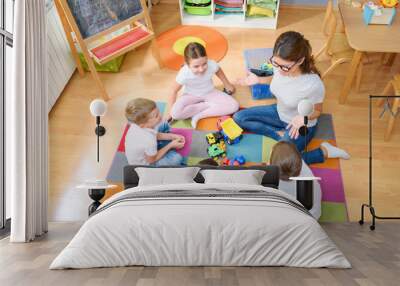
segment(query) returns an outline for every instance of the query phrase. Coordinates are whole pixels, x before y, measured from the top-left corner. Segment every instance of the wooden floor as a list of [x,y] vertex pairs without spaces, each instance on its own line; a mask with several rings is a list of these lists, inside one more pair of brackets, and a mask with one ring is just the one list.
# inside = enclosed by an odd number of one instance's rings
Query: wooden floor
[[[124,107],[128,100],[135,97],[145,97],[165,101],[177,72],[164,69],[160,70],[151,54],[150,46],[146,45],[127,55],[120,73],[100,75],[112,99],[108,105],[108,111],[102,122],[107,129],[107,135],[101,139],[101,164],[96,164],[96,141],[94,133],[95,119],[89,115],[89,107],[90,101],[100,96],[89,73],[82,78],[75,73],[50,115],[50,173],[49,216],[52,221],[65,221],[84,220],[87,216],[87,207],[90,201],[85,191],[76,190],[75,186],[87,179],[95,177],[104,178],[111,163],[125,124],[123,113]],[[324,106],[324,112],[333,113],[337,143],[351,154],[351,160],[341,162],[345,190],[350,219],[358,221],[360,205],[367,200],[368,172],[368,94],[380,94],[392,74],[400,71],[400,56],[391,67],[382,66],[379,61],[379,55],[369,54],[369,62],[365,65],[360,94],[353,91],[345,105],[338,105],[338,96],[349,68],[346,64],[325,80],[327,94]],[[227,55],[220,63],[229,78],[233,80],[244,75],[243,50],[249,48],[272,47],[277,36],[284,31],[295,30],[302,32],[310,41],[315,52],[323,45],[324,39],[320,30],[324,11],[308,9],[281,9],[279,17],[279,30],[252,30],[233,28],[216,28],[228,39],[229,47]],[[374,122],[375,192],[375,201],[378,215],[397,215],[400,211],[400,175],[400,124],[396,125],[391,142],[383,142],[383,136],[387,118]],[[152,20],[158,34],[179,24],[178,2],[168,3],[164,1],[152,9]],[[251,101],[247,88],[239,88],[236,97],[243,107],[261,103]],[[374,114],[379,114],[379,110],[375,109]]]
[[251,286],[274,285],[272,286],[286,285],[290,286],[297,285],[344,285],[348,286],[357,285],[380,285],[384,286],[399,285],[398,276],[400,269],[400,223],[379,223],[375,232],[371,232],[367,226],[362,227],[355,223],[337,224],[323,224],[324,228],[332,239],[343,252],[352,264],[352,269],[314,269],[279,267],[131,267],[76,270],[48,270],[50,263],[66,245],[81,225],[80,223],[51,223],[48,234],[29,244],[9,244],[7,239],[0,241],[0,285],[5,286],[35,285],[42,286],[49,285],[66,286],[79,285],[83,286],[118,285],[156,286],[204,285]]

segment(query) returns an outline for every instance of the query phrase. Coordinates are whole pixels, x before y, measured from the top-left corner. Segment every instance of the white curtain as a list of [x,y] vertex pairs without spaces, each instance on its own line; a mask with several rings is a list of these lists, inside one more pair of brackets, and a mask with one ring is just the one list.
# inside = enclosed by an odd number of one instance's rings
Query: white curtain
[[8,179],[7,187],[11,188],[11,233],[10,242],[29,242],[47,231],[47,206],[48,184],[48,148],[47,81],[46,13],[45,8],[45,0],[15,0],[14,37],[13,54],[14,58],[13,83],[13,91],[10,97],[6,99],[8,107],[6,113],[7,131],[6,148],[7,152],[6,159]]

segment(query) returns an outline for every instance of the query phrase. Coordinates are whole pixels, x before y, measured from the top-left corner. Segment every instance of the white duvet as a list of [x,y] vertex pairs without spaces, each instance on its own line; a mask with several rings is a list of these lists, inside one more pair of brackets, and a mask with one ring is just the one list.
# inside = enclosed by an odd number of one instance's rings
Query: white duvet
[[102,204],[103,210],[88,219],[65,249],[61,252],[51,264],[50,269],[108,267],[135,265],[158,266],[278,266],[351,268],[350,264],[313,217],[293,206],[277,201],[258,198],[237,198],[233,197],[219,198],[208,197],[156,198],[122,201],[118,203],[112,203],[120,198],[134,192],[180,190],[202,191],[212,188],[219,190],[260,190],[287,198],[291,198],[281,191],[260,186],[221,184],[185,184],[131,188],[115,195]]

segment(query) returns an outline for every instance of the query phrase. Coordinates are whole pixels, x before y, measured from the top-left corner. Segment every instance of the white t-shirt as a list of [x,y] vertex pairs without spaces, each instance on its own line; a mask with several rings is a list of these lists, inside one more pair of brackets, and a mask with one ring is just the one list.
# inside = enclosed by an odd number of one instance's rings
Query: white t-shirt
[[184,94],[200,96],[207,94],[214,90],[214,85],[212,79],[214,75],[219,69],[219,65],[213,60],[207,60],[208,67],[204,74],[200,75],[195,75],[186,64],[181,68],[176,77],[176,82],[184,86]]
[[129,165],[149,165],[145,158],[145,154],[148,156],[153,156],[157,154],[157,131],[153,129],[146,128],[142,128],[135,124],[130,123],[130,127],[126,135],[125,142],[125,152]]
[[[289,123],[294,117],[298,115],[298,111],[297,108],[300,101],[304,99],[308,99],[314,104],[322,103],[324,99],[325,91],[324,85],[320,77],[316,74],[304,74],[294,77],[281,75],[278,70],[274,68],[274,74],[270,86],[270,90],[277,99],[277,109],[280,119],[284,122]],[[309,120],[308,126],[313,126],[317,124],[317,119]]]
[[[313,206],[310,211],[313,217],[317,220],[320,218],[321,214],[321,201],[322,197],[320,184],[317,180],[313,180]],[[281,190],[293,197],[295,200],[297,196],[297,192],[296,189],[297,189],[295,181],[291,181],[280,180],[279,183],[279,190]],[[299,175],[301,177],[312,177],[314,176],[311,169],[309,168],[307,164],[303,161],[301,171]]]

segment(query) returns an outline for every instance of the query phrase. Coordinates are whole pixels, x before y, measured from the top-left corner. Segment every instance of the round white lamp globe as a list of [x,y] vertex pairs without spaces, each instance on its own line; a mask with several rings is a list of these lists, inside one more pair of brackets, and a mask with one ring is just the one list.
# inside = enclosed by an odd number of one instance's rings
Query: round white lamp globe
[[298,113],[302,116],[307,116],[311,115],[314,111],[314,107],[313,103],[310,100],[304,99],[300,101],[298,105]]
[[92,101],[90,105],[90,111],[93,116],[104,116],[107,110],[107,105],[105,101],[100,99],[96,99]]

